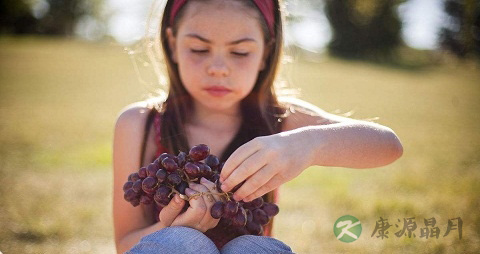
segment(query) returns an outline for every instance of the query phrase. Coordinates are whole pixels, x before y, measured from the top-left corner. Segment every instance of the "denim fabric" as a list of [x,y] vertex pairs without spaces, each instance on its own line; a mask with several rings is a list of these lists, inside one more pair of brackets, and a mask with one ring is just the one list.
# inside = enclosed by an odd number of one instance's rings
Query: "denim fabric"
[[293,253],[289,247],[280,241],[270,237],[260,236],[246,235],[238,237],[229,242],[219,251],[211,240],[200,231],[187,227],[174,226],[166,228],[143,237],[132,249],[126,252],[128,254],[154,254],[158,253],[177,254],[186,254],[190,253],[201,254],[231,254],[264,253]]
[[263,236],[248,235],[244,235],[236,238],[227,243],[221,250],[221,254],[243,254],[247,253],[278,254],[289,254],[293,253],[290,247],[278,240],[274,238]]

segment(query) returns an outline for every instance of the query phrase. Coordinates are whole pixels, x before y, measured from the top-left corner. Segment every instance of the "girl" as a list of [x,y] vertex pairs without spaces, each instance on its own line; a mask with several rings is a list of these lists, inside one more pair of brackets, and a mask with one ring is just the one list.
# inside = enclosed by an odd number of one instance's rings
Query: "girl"
[[[122,111],[116,123],[114,138],[114,219],[116,248],[118,252],[143,253],[220,253],[291,253],[291,248],[271,237],[272,223],[263,228],[266,236],[249,236],[236,237],[228,232],[220,232],[216,227],[219,221],[210,217],[210,208],[218,198],[217,194],[190,200],[190,207],[185,213],[180,213],[185,201],[176,196],[159,213],[154,206],[141,205],[135,208],[124,200],[122,187],[129,174],[150,163],[163,152],[178,154],[181,150],[186,152],[194,145],[203,143],[209,146],[212,154],[218,155],[225,164],[221,174],[222,190],[229,191],[238,184],[244,183],[234,194],[234,200],[250,201],[262,195],[266,201],[275,202],[275,192],[280,185],[294,178],[307,168],[314,165],[356,168],[372,168],[390,164],[402,155],[402,145],[393,130],[378,124],[332,115],[315,106],[300,100],[277,98],[273,85],[281,55],[283,31],[279,0],[167,0],[161,22],[161,43],[169,78],[168,98],[163,102],[152,106],[144,102],[131,105]],[[185,193],[190,196],[195,193],[212,191],[213,183],[203,179],[200,184],[191,184]]]

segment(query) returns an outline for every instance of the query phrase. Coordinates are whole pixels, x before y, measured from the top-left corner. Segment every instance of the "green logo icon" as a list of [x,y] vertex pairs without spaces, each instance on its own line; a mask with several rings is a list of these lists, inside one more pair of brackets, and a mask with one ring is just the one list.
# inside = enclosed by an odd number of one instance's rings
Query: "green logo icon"
[[362,227],[360,221],[356,218],[350,215],[345,215],[341,217],[334,223],[333,231],[337,239],[343,242],[349,243],[354,241],[358,239],[362,231]]

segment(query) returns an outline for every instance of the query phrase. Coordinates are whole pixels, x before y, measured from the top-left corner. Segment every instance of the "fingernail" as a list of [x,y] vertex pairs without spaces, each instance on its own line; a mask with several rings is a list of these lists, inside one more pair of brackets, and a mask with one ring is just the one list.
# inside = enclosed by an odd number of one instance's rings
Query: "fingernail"
[[182,200],[178,194],[176,196],[175,194],[174,201],[178,204],[179,204],[183,201]]
[[188,188],[185,189],[185,194],[189,196],[194,194],[194,191],[192,189]]
[[233,197],[236,201],[240,201],[241,199],[240,197],[239,199],[239,195],[235,194],[234,193]]
[[221,187],[222,191],[226,192],[227,190],[227,186],[224,184],[222,184]]
[[200,181],[201,183],[205,183],[207,180],[203,177],[201,177]]

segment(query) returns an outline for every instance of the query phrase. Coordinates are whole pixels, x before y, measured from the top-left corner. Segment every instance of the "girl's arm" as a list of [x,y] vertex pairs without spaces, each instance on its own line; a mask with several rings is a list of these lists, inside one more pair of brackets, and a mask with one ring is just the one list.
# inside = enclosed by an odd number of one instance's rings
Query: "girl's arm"
[[305,169],[312,165],[339,167],[360,168],[370,168],[384,166],[393,162],[402,155],[403,149],[398,137],[390,128],[374,123],[337,116],[326,112],[311,104],[296,99],[295,104],[295,110],[287,118],[284,124],[284,131],[277,134],[257,138],[245,144],[235,151],[226,162],[221,174],[221,180],[224,186],[224,191],[228,191],[241,182],[246,180],[242,187],[235,193],[234,198],[240,200],[249,201],[274,189],[297,176]]
[[306,145],[310,156],[309,165],[355,168],[372,168],[384,166],[393,162],[402,156],[403,152],[403,147],[399,139],[392,129],[382,125],[367,121],[357,120],[328,113],[313,105],[301,100],[289,100],[296,110],[287,121],[284,127],[284,132],[280,134],[285,136],[292,135],[303,139],[302,143]]
[[139,159],[144,127],[143,126],[146,120],[146,114],[142,113],[139,109],[134,107],[124,110],[119,116],[115,125],[113,151],[114,186],[113,197],[113,213],[115,237],[117,252],[123,253],[135,245],[143,236],[154,232],[163,228],[159,223],[154,223],[153,214],[143,205],[135,207],[123,199],[123,184],[127,181],[128,175],[138,170],[140,163]]
[[[210,213],[210,209],[216,201],[220,201],[220,196],[213,194],[213,199],[203,196],[189,201],[190,206],[184,213],[180,214],[186,202],[177,195],[175,195],[167,206],[162,209],[159,215],[159,222],[155,223],[151,209],[143,205],[135,207],[123,199],[123,186],[127,179],[128,175],[138,170],[140,163],[139,159],[144,127],[147,109],[140,106],[133,106],[123,111],[120,115],[115,126],[113,155],[114,177],[113,210],[115,237],[116,248],[118,253],[123,253],[130,249],[135,245],[145,236],[169,226],[184,226],[193,228],[203,232],[214,227],[218,224],[219,220],[211,217]],[[190,184],[186,191],[186,196],[191,196],[198,192],[207,192],[214,188],[215,184],[204,179],[198,184]]]

